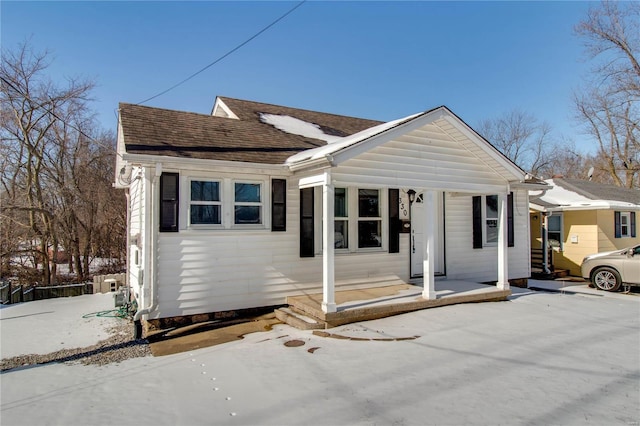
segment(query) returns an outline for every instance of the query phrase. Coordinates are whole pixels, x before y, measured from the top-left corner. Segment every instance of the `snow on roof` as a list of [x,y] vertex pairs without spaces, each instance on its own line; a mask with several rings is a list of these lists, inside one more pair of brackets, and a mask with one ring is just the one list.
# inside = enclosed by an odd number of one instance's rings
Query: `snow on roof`
[[321,158],[341,150],[376,135],[384,132],[392,128],[409,121],[421,115],[425,114],[425,111],[402,118],[377,125],[346,137],[340,138],[325,146],[320,147],[303,151],[290,157],[286,160],[286,164],[290,164],[308,160],[313,160]]
[[[614,200],[592,199],[573,191],[567,189],[554,182],[552,178],[544,181],[553,186],[548,190],[538,200],[553,206],[547,207],[548,210],[582,210],[599,209],[622,208],[638,208],[638,205],[627,202]],[[532,200],[532,204],[537,204],[536,200]]]
[[269,124],[282,131],[288,133],[316,139],[323,140],[330,144],[339,140],[343,139],[342,137],[330,135],[323,132],[319,125],[305,121],[286,115],[279,115],[264,113],[260,113],[260,120],[265,123]]

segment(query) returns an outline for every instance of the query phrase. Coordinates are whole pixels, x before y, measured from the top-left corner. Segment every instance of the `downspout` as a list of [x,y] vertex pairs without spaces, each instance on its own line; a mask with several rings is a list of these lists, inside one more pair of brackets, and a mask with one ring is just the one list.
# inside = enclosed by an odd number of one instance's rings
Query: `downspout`
[[[126,289],[130,289],[130,285],[131,251],[130,225],[131,217],[131,200],[130,187],[127,187],[125,191],[125,197],[127,209],[126,214],[126,263],[125,286]],[[127,303],[132,300],[126,300]]]
[[544,211],[542,214],[542,238],[543,260],[543,274],[550,274],[550,271],[548,263],[548,220],[549,212]]
[[156,162],[155,173],[152,178],[150,191],[152,195],[150,203],[144,202],[148,206],[146,210],[150,213],[150,225],[149,240],[145,242],[145,252],[150,256],[149,261],[149,266],[150,270],[147,276],[150,281],[150,305],[137,311],[133,318],[134,324],[134,339],[141,339],[143,334],[141,320],[142,316],[150,313],[156,310],[158,306],[157,277],[157,257],[156,253],[157,249],[158,232],[157,219],[157,209],[153,209],[159,198],[159,181],[162,171],[162,164]]

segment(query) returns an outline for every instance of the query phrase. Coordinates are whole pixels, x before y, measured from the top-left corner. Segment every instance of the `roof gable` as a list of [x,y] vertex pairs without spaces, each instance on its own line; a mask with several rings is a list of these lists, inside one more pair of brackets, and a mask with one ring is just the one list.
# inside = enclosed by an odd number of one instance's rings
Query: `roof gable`
[[287,164],[294,168],[325,158],[330,160],[333,165],[338,165],[374,149],[386,143],[396,141],[409,137],[421,140],[425,147],[431,145],[430,136],[437,133],[438,137],[444,138],[448,144],[462,149],[471,160],[482,165],[506,181],[525,180],[525,172],[517,166],[465,123],[445,106],[442,106],[431,110],[374,126],[330,144],[299,153],[287,159]]

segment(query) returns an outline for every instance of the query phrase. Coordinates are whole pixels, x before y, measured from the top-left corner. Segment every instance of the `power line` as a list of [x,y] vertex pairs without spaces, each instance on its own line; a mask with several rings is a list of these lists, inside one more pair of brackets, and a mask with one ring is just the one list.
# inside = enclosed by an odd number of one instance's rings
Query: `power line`
[[272,27],[294,11],[308,0],[303,0],[288,11],[249,38],[204,67],[183,80],[177,83],[165,90],[136,104],[141,105],[166,93],[178,87],[206,70],[224,59],[250,42]]

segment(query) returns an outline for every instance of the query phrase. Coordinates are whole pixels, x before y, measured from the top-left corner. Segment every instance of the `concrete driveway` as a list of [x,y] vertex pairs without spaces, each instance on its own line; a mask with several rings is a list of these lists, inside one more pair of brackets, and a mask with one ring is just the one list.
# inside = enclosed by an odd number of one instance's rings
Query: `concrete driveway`
[[278,324],[269,331],[247,335],[243,340],[174,355],[140,358],[102,367],[78,365],[52,364],[8,371],[1,375],[1,416],[3,425],[37,424],[92,425],[112,424],[267,425],[544,425],[637,425],[640,421],[640,299],[515,289],[508,301],[448,306],[334,328],[323,334]]

